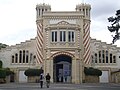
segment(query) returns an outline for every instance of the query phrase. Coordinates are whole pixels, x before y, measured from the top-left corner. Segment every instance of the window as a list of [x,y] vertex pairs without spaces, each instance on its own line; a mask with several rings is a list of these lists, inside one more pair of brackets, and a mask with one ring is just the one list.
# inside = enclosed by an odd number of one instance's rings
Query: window
[[55,42],[57,42],[57,31],[55,31]]
[[[75,32],[70,30],[71,31],[67,31],[63,30],[57,31],[53,30],[52,32],[51,30],[51,41],[54,42],[59,42],[57,41],[63,42],[74,42],[75,40]],[[58,34],[59,34],[59,35],[58,36]],[[67,40],[68,40],[69,41],[67,41]]]
[[12,55],[12,63],[14,63],[14,55]]
[[110,54],[110,63],[112,63],[112,54]]
[[66,40],[66,32],[64,31],[60,31],[60,42],[65,42]]
[[72,32],[72,42],[74,42],[74,32]]
[[97,63],[97,53],[95,53],[95,63]]
[[119,57],[120,59],[120,56]]
[[26,63],[28,63],[28,57],[29,53],[30,52],[26,51]]
[[25,50],[23,50],[23,63],[25,63]]
[[19,63],[22,63],[22,51],[19,51]]
[[83,9],[83,12],[85,16],[85,9]]
[[40,15],[41,9],[39,9],[39,17]]
[[52,42],[57,42],[57,31],[52,31]]
[[[13,54],[11,60],[12,63],[29,63],[29,58],[31,58],[32,59],[33,56],[31,55],[31,57],[30,57],[30,55],[29,55],[29,51],[28,50],[20,50],[18,53],[15,53],[14,55]],[[32,54],[32,53],[31,54]]]
[[31,52],[30,57],[30,63],[33,59],[33,54]]
[[86,9],[86,14],[88,17],[88,9]]
[[113,63],[116,63],[116,56],[113,56]]
[[18,63],[18,54],[16,52],[15,57],[15,63]]
[[99,51],[99,63],[101,63],[101,51]]
[[104,50],[102,50],[102,55],[103,63],[105,63],[105,59]]
[[68,42],[74,42],[75,36],[73,31],[69,31],[68,34]]
[[106,51],[106,63],[108,63],[108,51]]

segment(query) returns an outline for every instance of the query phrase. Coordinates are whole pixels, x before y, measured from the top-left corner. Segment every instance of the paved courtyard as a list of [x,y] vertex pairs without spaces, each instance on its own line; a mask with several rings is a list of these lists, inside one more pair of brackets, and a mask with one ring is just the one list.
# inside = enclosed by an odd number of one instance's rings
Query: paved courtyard
[[41,90],[39,89],[44,90],[120,90],[120,84],[111,84],[113,83],[107,84],[52,84],[51,83],[50,88],[46,88],[45,84],[44,87],[41,89],[39,85],[39,83],[9,83],[7,84],[0,84],[0,90]]

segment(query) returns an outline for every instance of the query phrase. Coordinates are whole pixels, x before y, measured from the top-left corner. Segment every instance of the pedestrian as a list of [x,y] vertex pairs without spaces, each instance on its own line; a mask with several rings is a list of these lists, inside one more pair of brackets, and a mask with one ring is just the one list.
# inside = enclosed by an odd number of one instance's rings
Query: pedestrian
[[50,77],[49,73],[47,73],[46,78],[46,84],[47,88],[49,88],[51,76]]
[[40,75],[40,85],[42,89],[43,87],[44,76],[42,72]]

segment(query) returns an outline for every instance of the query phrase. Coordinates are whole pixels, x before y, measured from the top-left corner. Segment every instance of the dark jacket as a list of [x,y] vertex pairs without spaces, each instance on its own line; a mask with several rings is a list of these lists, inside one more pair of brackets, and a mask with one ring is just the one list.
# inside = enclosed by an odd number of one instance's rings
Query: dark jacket
[[50,78],[51,78],[49,74],[46,75],[46,80],[50,80]]

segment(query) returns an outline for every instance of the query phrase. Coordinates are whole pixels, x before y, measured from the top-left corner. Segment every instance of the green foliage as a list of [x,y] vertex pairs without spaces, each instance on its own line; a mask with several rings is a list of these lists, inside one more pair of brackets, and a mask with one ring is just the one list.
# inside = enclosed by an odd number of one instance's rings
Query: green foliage
[[0,59],[0,67],[1,69],[3,64],[1,60]]
[[24,74],[27,76],[39,76],[40,74],[40,69],[27,69]]
[[2,48],[6,48],[8,45],[0,43],[0,50]]
[[9,68],[3,69],[1,67],[0,72],[0,78],[5,78],[7,76],[14,74],[14,72],[12,70],[11,72]]
[[89,68],[85,67],[84,70],[85,75],[97,76],[101,76],[102,75],[102,71],[101,70],[90,67]]
[[5,68],[6,73],[6,77],[7,76],[14,74],[14,72],[12,70],[11,72],[9,68]]
[[0,78],[5,78],[6,76],[6,71],[4,69],[0,69]]

